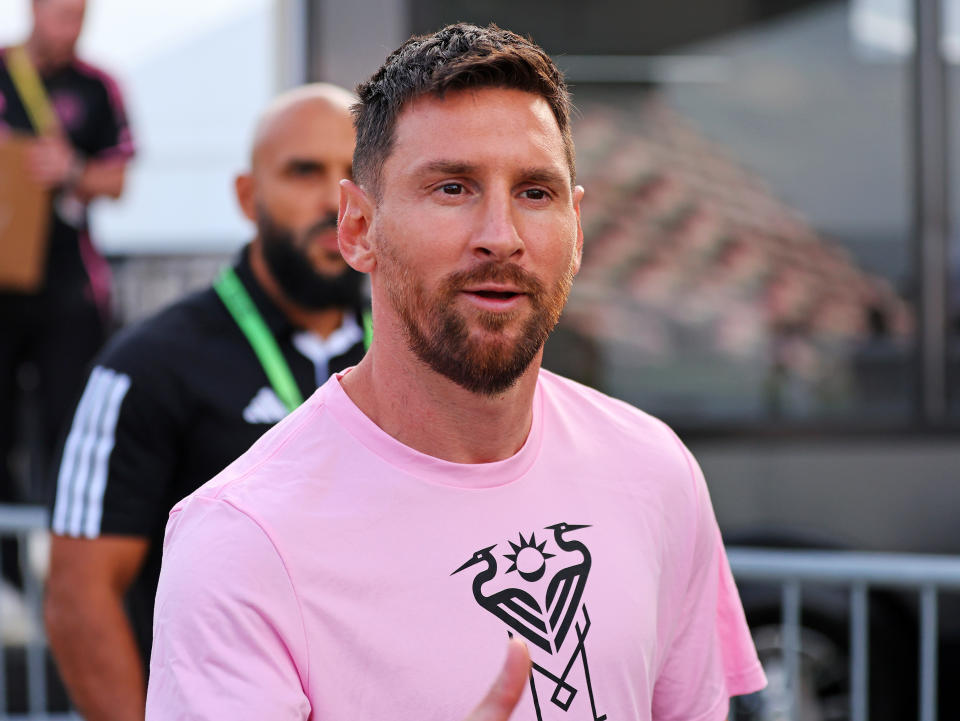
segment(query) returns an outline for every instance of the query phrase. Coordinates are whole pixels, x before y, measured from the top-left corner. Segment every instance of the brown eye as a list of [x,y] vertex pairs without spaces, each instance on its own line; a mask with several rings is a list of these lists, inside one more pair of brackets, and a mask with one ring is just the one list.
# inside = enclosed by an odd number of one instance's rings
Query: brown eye
[[287,172],[290,177],[297,178],[309,178],[326,174],[327,168],[324,164],[311,161],[293,161],[287,168]]
[[545,199],[548,197],[547,193],[542,189],[536,188],[532,188],[525,191],[524,192],[527,198],[536,201]]
[[462,184],[456,183],[449,183],[443,185],[441,189],[444,194],[449,195],[458,195],[462,194],[464,188]]

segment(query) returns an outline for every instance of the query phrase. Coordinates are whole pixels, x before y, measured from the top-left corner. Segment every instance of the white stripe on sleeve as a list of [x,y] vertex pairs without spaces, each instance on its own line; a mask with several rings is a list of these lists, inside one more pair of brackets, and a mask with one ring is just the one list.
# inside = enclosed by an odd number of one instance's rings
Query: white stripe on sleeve
[[[114,442],[116,425],[120,406],[130,384],[129,376],[98,365],[93,370],[80,402],[67,439],[58,475],[56,504],[54,511],[53,532],[76,537],[81,534],[85,509],[84,504],[85,497],[92,498],[102,505],[103,491],[92,495],[88,490],[90,485],[96,483],[97,474],[102,470],[104,487],[109,458]],[[102,506],[97,512],[97,532],[102,512]]]
[[89,538],[94,538],[100,535],[100,527],[103,510],[103,501],[108,479],[109,461],[115,442],[115,433],[121,404],[130,386],[129,376],[117,374],[108,398],[101,425],[101,433],[94,452],[92,471],[87,495],[86,518],[82,534]]
[[88,433],[88,427],[91,422],[91,407],[95,405],[105,378],[102,367],[97,366],[92,371],[75,413],[62,455],[57,481],[57,489],[52,526],[54,533],[65,534],[71,492],[71,482],[76,472],[79,454],[83,439]]

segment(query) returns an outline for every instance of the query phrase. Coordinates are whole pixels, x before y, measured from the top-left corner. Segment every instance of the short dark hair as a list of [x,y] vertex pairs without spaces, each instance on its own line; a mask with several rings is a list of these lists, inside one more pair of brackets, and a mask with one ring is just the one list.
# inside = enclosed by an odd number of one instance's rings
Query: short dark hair
[[390,55],[371,78],[357,86],[358,103],[352,108],[357,134],[353,163],[353,173],[358,182],[369,189],[379,200],[382,168],[392,149],[396,122],[405,104],[418,97],[429,94],[440,97],[449,91],[494,87],[522,90],[542,96],[551,108],[561,133],[572,184],[575,177],[574,149],[570,127],[570,98],[562,73],[542,48],[529,39],[491,23],[486,28],[459,22],[431,34],[411,37]]

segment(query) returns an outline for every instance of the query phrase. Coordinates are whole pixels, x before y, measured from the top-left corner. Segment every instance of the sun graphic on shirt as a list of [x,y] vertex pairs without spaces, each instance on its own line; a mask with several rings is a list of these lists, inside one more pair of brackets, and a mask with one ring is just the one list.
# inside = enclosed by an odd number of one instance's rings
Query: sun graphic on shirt
[[514,552],[510,554],[505,554],[504,557],[512,562],[506,573],[517,571],[524,580],[531,582],[537,581],[544,575],[546,567],[546,559],[553,558],[556,554],[544,553],[545,541],[537,545],[535,538],[535,534],[531,534],[529,541],[525,539],[521,532],[519,545],[509,542]]

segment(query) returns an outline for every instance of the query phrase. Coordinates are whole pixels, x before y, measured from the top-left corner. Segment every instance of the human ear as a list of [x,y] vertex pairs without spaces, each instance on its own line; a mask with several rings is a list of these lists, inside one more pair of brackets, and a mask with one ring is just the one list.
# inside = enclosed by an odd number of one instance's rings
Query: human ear
[[582,186],[578,185],[574,187],[573,196],[573,205],[576,217],[577,229],[577,236],[574,261],[575,265],[574,272],[579,270],[582,259],[584,237],[582,228],[580,204],[585,194],[585,190]]
[[236,176],[234,180],[234,188],[237,201],[245,217],[256,223],[256,205],[254,195],[254,182],[251,174],[247,173],[243,173]]
[[338,238],[341,255],[350,266],[359,272],[368,273],[372,271],[375,265],[375,255],[372,249],[370,230],[374,207],[365,191],[349,179],[339,181],[340,190],[338,220]]

